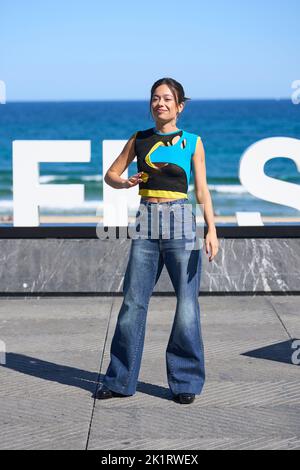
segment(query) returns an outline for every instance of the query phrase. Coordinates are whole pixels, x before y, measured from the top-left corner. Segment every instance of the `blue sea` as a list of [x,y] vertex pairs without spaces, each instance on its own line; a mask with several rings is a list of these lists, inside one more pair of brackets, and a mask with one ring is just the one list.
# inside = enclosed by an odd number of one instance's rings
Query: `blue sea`
[[[100,101],[94,102],[11,102],[0,106],[0,215],[12,215],[12,140],[51,139],[70,140],[77,139],[90,140],[92,144],[92,158],[89,164],[40,163],[40,183],[74,184],[81,183],[85,185],[85,203],[79,207],[63,209],[52,206],[40,208],[40,214],[96,215],[96,211],[101,204],[103,192],[102,169],[102,139],[128,139],[136,130],[145,129],[155,125],[151,117],[148,101]],[[300,138],[300,106],[287,99],[267,100],[192,100],[186,103],[185,109],[177,123],[178,127],[201,136],[206,153],[207,179],[216,215],[234,215],[236,211],[257,211],[266,216],[299,216],[300,212],[295,209],[261,200],[251,195],[241,186],[238,175],[240,158],[248,146],[261,139],[276,136]],[[300,185],[300,175],[293,161],[285,158],[277,158],[265,164],[265,173],[269,176]],[[189,189],[189,198],[194,201],[193,178],[192,174]],[[137,172],[135,161],[129,168],[129,175]]]

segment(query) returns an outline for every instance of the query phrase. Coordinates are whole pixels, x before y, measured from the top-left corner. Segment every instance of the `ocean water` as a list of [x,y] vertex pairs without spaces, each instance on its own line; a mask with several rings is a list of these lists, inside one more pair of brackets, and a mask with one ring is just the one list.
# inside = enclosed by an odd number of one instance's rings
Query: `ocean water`
[[[148,101],[101,101],[97,102],[12,102],[0,106],[0,215],[12,215],[12,140],[53,139],[71,140],[76,139],[91,140],[92,156],[90,164],[70,163],[40,163],[40,183],[72,184],[81,183],[85,184],[85,202],[82,206],[64,209],[52,206],[40,208],[40,214],[96,215],[96,211],[101,204],[103,192],[102,169],[102,139],[128,139],[136,130],[145,129],[155,125],[151,117]],[[178,128],[201,135],[206,154],[207,179],[214,207],[215,215],[234,215],[236,211],[259,211],[262,215],[281,216],[299,216],[300,212],[295,209],[261,200],[251,195],[241,185],[238,177],[240,157],[248,146],[261,139],[276,136],[300,138],[300,105],[293,104],[291,100],[192,100],[186,103],[186,108],[177,123]],[[277,158],[265,164],[265,173],[269,176],[300,185],[300,174],[292,160],[284,158]],[[189,198],[195,202],[192,173],[189,189]],[[137,172],[135,161],[129,168],[129,175]]]

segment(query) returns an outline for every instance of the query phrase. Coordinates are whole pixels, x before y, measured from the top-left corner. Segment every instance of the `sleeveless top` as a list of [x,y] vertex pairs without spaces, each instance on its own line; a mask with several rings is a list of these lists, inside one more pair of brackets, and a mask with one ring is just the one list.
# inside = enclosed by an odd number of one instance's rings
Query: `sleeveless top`
[[[154,128],[138,131],[134,134],[135,138],[135,154],[137,158],[137,164],[138,172],[143,172],[142,176],[143,182],[139,183],[139,195],[152,197],[175,198],[188,198],[187,194],[192,168],[192,157],[195,151],[199,136],[181,129],[177,131],[169,133],[161,133]],[[171,141],[176,136],[180,136],[173,142]]]

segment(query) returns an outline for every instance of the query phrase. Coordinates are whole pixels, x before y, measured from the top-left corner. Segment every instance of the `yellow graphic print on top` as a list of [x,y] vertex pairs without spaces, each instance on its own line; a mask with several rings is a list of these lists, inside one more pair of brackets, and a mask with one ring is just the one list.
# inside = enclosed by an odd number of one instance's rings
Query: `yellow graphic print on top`
[[147,165],[155,169],[160,169],[160,168],[168,165],[168,163],[159,163],[155,164],[152,162],[151,161],[150,156],[157,148],[161,146],[165,146],[165,144],[163,142],[159,141],[152,147],[148,153],[145,158],[145,163],[146,161]]

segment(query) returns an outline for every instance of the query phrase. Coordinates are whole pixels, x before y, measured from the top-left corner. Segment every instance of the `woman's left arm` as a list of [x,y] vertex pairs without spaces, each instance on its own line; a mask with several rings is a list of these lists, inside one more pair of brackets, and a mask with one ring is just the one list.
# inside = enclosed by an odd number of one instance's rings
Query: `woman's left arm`
[[212,261],[218,251],[219,246],[214,219],[214,215],[211,197],[207,183],[206,175],[205,152],[201,138],[198,135],[195,152],[192,158],[193,161],[194,171],[195,193],[197,202],[203,206],[204,210],[203,216],[208,227],[207,233],[205,240],[206,253],[210,252],[209,261]]

